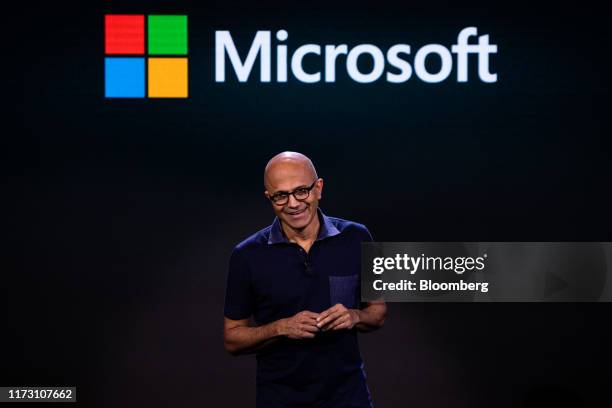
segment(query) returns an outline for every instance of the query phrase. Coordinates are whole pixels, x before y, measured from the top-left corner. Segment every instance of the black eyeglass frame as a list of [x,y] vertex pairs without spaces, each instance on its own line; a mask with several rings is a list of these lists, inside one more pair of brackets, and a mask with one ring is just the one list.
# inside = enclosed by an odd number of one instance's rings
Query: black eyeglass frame
[[[289,196],[292,195],[298,201],[303,201],[309,198],[311,191],[319,180],[318,177],[310,186],[306,187],[299,187],[290,192],[286,192],[280,191],[268,196],[268,199],[277,205],[285,205],[289,200]],[[299,199],[301,198],[296,197],[295,193],[301,190],[306,190],[306,197]],[[284,196],[284,201],[280,202],[275,201],[274,197],[278,197],[280,195]]]

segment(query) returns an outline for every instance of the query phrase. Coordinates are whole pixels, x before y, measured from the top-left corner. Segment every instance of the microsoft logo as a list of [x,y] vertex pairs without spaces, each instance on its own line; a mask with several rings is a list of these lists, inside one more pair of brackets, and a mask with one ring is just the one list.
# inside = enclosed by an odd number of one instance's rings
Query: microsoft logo
[[125,15],[105,15],[105,98],[187,98],[188,94],[187,15],[147,15]]

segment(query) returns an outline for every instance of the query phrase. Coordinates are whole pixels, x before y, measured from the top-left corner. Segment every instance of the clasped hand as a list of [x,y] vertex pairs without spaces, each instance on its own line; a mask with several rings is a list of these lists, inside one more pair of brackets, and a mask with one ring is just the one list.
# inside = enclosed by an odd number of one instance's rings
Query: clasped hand
[[316,332],[323,331],[333,330],[352,329],[359,321],[359,314],[357,310],[352,309],[348,309],[343,305],[339,303],[320,313],[308,311],[302,311],[291,317],[280,321],[279,334],[286,336],[292,339],[314,338]]

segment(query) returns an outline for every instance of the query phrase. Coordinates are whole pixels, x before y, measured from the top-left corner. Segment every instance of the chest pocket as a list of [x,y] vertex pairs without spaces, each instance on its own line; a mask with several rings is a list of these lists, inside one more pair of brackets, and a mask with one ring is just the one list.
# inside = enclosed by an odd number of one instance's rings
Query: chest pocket
[[353,275],[335,276],[329,276],[330,298],[331,304],[332,306],[338,303],[342,304],[347,308],[357,308],[358,296],[358,274]]

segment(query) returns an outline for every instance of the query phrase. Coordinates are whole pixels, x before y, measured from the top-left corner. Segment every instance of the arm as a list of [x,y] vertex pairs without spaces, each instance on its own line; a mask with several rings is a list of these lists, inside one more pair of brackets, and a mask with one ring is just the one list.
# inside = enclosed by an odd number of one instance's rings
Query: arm
[[224,317],[224,344],[225,350],[234,355],[251,353],[261,349],[275,342],[279,336],[278,321],[273,322],[262,326],[249,326],[249,319],[234,320]]
[[271,323],[259,326],[249,326],[249,319],[234,320],[224,317],[224,344],[226,351],[234,355],[251,353],[259,350],[275,342],[280,337],[287,337],[293,339],[300,339],[313,338],[315,333],[319,330],[316,325],[316,319],[319,314],[308,311],[302,311],[289,318],[280,319]]
[[384,301],[378,301],[372,302],[365,303],[365,306],[360,309],[355,309],[358,316],[358,321],[355,326],[360,332],[367,332],[376,330],[382,327],[384,324],[387,308]]

